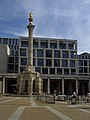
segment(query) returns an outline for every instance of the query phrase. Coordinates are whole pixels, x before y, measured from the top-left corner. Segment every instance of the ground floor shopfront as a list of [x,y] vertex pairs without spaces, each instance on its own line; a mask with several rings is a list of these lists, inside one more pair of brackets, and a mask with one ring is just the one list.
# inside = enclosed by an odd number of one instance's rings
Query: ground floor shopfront
[[[59,91],[61,94],[70,95],[74,92],[75,92],[79,95],[88,94],[86,93],[90,92],[90,79],[86,77],[76,77],[78,78],[73,77],[69,78],[70,77],[58,77],[52,76],[54,77],[50,76],[49,77],[47,76],[48,77],[41,76],[43,80],[43,93],[53,94],[55,90],[58,95]],[[11,74],[13,75],[1,75],[0,78],[0,94],[18,94],[17,87],[17,79],[18,75]],[[35,90],[35,86],[34,82],[36,81],[33,81],[32,86],[32,92],[33,94],[35,92],[34,88]]]
[[85,94],[86,95],[89,91],[90,93],[90,80],[86,78],[67,78],[69,77],[65,78],[58,78],[48,77],[46,80],[44,77],[43,82],[43,91],[46,93],[54,94],[54,91],[56,91],[57,95],[59,93],[67,95],[71,95],[74,91],[75,92],[79,95],[81,95]]

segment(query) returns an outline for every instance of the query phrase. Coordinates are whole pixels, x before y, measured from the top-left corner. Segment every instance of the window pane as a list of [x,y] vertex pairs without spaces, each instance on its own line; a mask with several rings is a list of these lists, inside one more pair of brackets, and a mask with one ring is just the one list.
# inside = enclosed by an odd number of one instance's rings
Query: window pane
[[62,67],[68,67],[68,60],[62,60]]
[[68,58],[68,51],[62,51],[62,57],[64,58]]
[[56,67],[60,67],[60,60],[58,59],[54,59],[54,66]]
[[44,59],[37,59],[37,66],[44,66]]
[[79,60],[79,66],[83,66],[83,60]]
[[37,50],[37,57],[44,57],[44,50]]
[[46,59],[46,66],[52,66],[52,60],[50,59]]
[[38,48],[38,42],[33,41],[35,42],[33,42],[33,47],[36,48]]
[[48,68],[42,68],[42,74],[48,74]]
[[75,60],[70,60],[70,67],[75,67]]
[[57,43],[50,43],[50,48],[57,48]]
[[21,58],[21,65],[27,65],[27,58]]
[[52,57],[52,50],[46,50],[46,57]]
[[69,75],[69,69],[64,69],[64,73],[65,75]]
[[41,42],[40,44],[41,48],[48,48],[48,42],[47,41],[45,42]]
[[41,68],[39,67],[35,67],[35,72],[37,72],[41,73]]
[[62,74],[62,69],[61,68],[57,68],[57,74]]
[[66,49],[66,42],[63,42],[63,41],[59,43],[59,48],[62,49]]
[[28,47],[28,41],[21,41],[21,47]]
[[50,74],[55,74],[55,68],[50,68]]
[[60,58],[60,51],[58,50],[54,50],[54,58]]
[[20,56],[26,56],[26,49],[20,49]]

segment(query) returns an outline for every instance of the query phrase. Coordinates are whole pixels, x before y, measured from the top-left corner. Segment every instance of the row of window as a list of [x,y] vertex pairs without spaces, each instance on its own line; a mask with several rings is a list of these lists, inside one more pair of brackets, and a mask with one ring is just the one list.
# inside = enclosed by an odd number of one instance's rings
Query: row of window
[[[36,59],[33,59],[33,64],[34,66],[53,66],[54,63],[54,67],[60,67],[60,60],[59,59],[54,59],[54,61],[52,61],[52,59],[47,59],[45,60],[45,59],[37,59],[37,64],[36,64]],[[69,61],[68,60],[62,60],[62,67],[67,67],[70,66],[70,67],[74,67],[77,66],[75,65],[75,60],[70,60],[70,65],[68,65],[68,63]],[[27,58],[21,58],[21,65],[27,65]],[[53,62],[55,62],[53,63]],[[45,62],[44,62],[45,61]],[[46,64],[46,65],[45,65]]]
[[[44,50],[40,49],[39,48],[36,52],[34,48],[33,50],[33,57],[36,57],[36,53],[37,51],[37,57],[44,57],[44,53],[45,55],[45,57],[49,57],[52,58],[53,57],[53,53],[52,50]],[[54,50],[54,58],[60,58],[61,56],[61,51],[59,50]],[[62,51],[62,58],[69,58],[69,51]],[[26,51],[27,53],[26,49],[20,49],[20,56],[27,56],[27,54]],[[76,51],[70,51],[70,58],[76,58]]]
[[[59,49],[71,49],[76,50],[76,46],[75,42],[72,42],[67,44],[67,42],[63,41],[59,41]],[[58,47],[58,43],[56,42],[57,43],[52,42],[50,43],[50,47],[47,45],[49,45],[48,40],[46,41],[40,42],[40,48],[52,48],[57,49]],[[21,43],[21,47],[28,47],[28,41],[24,40],[26,41],[22,40]],[[37,41],[33,41],[33,47],[35,48],[39,48],[39,42]]]
[[19,45],[19,39],[14,39],[4,38],[0,38],[0,44],[4,44],[11,45]]
[[[44,67],[46,68],[35,67],[35,71],[40,73],[43,74],[54,74],[63,75],[61,74],[67,75],[71,74],[72,75],[76,75],[76,69],[70,69],[70,70],[69,72],[69,68],[61,69],[63,68],[48,68]],[[20,72],[26,71],[26,67],[20,67]]]

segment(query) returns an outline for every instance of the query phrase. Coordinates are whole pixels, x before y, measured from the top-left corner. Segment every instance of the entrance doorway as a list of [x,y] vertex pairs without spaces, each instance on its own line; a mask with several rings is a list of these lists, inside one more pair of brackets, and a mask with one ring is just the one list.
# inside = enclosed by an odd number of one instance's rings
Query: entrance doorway
[[6,93],[12,94],[16,94],[17,92],[17,79],[13,79],[9,78],[11,79],[6,79],[6,85],[5,90],[6,88]]

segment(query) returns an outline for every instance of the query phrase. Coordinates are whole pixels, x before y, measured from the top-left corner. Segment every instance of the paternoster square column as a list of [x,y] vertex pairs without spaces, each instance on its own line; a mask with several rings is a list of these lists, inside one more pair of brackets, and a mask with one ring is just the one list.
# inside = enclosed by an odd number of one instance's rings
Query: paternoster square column
[[35,67],[33,65],[33,32],[35,25],[33,25],[33,17],[32,13],[30,13],[29,20],[29,25],[27,26],[28,30],[28,34],[29,38],[28,43],[28,71],[30,71],[34,72],[35,71]]

